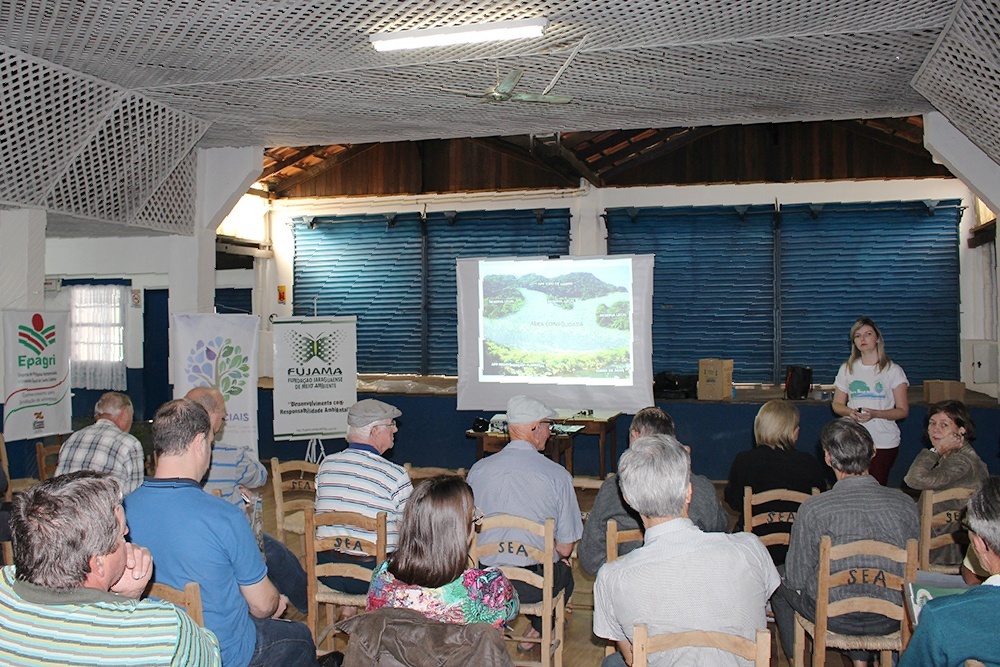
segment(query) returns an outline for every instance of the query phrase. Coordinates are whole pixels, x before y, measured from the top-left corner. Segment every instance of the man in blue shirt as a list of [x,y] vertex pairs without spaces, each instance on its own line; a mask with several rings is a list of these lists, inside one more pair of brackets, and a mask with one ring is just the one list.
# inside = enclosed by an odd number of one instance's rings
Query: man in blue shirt
[[132,537],[149,548],[156,563],[155,580],[181,590],[189,581],[197,581],[201,587],[205,624],[218,638],[225,667],[263,667],[267,665],[316,665],[315,648],[309,629],[303,624],[280,620],[288,602],[267,577],[267,570],[255,537],[241,509],[202,490],[200,483],[211,463],[213,433],[208,413],[199,405],[185,398],[166,403],[157,410],[152,426],[153,446],[158,455],[156,474],[128,497],[126,513]]
[[977,660],[988,665],[1000,665],[1000,635],[995,631],[1000,623],[1000,477],[992,476],[987,479],[968,502],[968,522],[971,528],[970,541],[981,563],[992,575],[982,584],[960,595],[950,595],[932,600],[921,610],[915,632],[899,663],[899,667],[917,667],[925,665],[964,665],[968,659]]

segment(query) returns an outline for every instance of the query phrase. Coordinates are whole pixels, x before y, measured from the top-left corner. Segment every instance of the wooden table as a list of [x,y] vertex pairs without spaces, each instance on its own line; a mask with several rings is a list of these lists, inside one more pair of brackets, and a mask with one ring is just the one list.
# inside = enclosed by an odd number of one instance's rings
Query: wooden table
[[[576,433],[569,434],[550,435],[544,450],[544,454],[555,462],[565,466],[569,473],[573,475],[573,439]],[[504,433],[488,432],[479,432],[467,430],[465,435],[476,439],[476,460],[482,459],[488,453],[494,453],[500,451],[510,440],[509,435]],[[565,455],[565,464],[560,460]]]
[[561,416],[555,420],[566,425],[579,425],[585,427],[579,433],[599,436],[599,454],[600,462],[599,466],[600,476],[602,480],[606,478],[606,470],[605,447],[606,442],[610,442],[611,470],[615,471],[617,467],[616,446],[616,422],[621,413],[602,412],[596,411],[591,415],[582,415],[578,414],[565,418]]

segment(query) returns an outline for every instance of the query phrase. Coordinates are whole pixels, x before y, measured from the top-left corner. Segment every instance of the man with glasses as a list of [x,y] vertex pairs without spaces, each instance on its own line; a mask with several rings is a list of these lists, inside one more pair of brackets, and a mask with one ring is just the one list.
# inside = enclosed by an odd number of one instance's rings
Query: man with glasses
[[[477,506],[487,515],[508,514],[543,523],[550,518],[555,518],[555,562],[553,594],[565,589],[567,598],[573,593],[573,575],[568,559],[583,531],[581,516],[571,476],[566,469],[542,454],[550,434],[551,420],[557,413],[540,401],[526,396],[514,396],[508,402],[507,417],[510,442],[499,452],[477,462],[469,472],[468,481],[473,490]],[[530,566],[541,575],[543,566],[515,553],[492,556],[483,560],[486,565]],[[522,582],[513,582],[522,603],[532,603],[541,601],[541,591]],[[521,531],[509,531],[510,539],[543,548],[540,537]],[[540,636],[541,621],[540,617],[531,617],[532,629],[528,636]],[[492,542],[508,539],[489,534],[482,537],[483,541]],[[529,642],[518,646],[523,652],[534,647]]]
[[[412,492],[412,486],[406,469],[385,459],[383,455],[394,446],[394,435],[397,430],[395,419],[401,416],[401,411],[389,404],[373,399],[364,399],[351,406],[348,411],[347,449],[326,457],[321,464],[316,479],[316,512],[342,511],[359,513],[374,518],[380,510],[387,514],[387,551],[391,553],[397,546],[399,525],[404,507]],[[374,558],[359,552],[343,552],[327,551],[320,554],[320,562],[353,562],[369,567],[374,566]],[[329,576],[326,585],[349,594],[366,594],[368,588],[367,583],[356,580]],[[375,541],[374,533],[350,527],[347,533],[360,539]],[[319,527],[317,536],[321,538],[341,529],[330,527]]]
[[1000,477],[990,476],[969,500],[967,520],[970,528],[970,545],[975,551],[981,564],[991,575],[979,586],[973,587],[963,594],[943,596],[932,600],[921,610],[915,632],[899,663],[899,667],[930,665],[962,665],[974,660],[987,664],[1000,664],[1000,636],[995,632],[1000,620]]

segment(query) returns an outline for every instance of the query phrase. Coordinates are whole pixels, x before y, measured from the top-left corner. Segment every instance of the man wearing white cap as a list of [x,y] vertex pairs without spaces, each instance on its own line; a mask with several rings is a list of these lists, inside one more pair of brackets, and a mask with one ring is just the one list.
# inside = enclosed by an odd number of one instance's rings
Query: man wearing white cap
[[[326,457],[321,464],[316,479],[316,512],[339,511],[355,512],[374,518],[380,510],[387,513],[387,549],[391,554],[396,548],[398,537],[398,526],[404,507],[412,492],[411,482],[404,468],[385,459],[382,455],[393,447],[395,433],[397,429],[395,419],[402,414],[396,407],[374,399],[363,399],[348,409],[348,449]],[[363,594],[367,592],[368,584],[355,580],[329,576],[326,585],[350,594]],[[347,551],[340,558],[333,552],[320,553],[320,562],[330,562],[334,557],[341,561],[354,562],[368,566],[373,565],[374,558]],[[374,542],[376,536],[371,532],[350,528],[348,534]],[[319,537],[324,537],[336,529],[339,534],[339,529],[320,527],[317,531]]]
[[[474,492],[476,504],[486,516],[510,513],[542,524],[549,518],[555,518],[555,547],[554,594],[565,589],[567,598],[573,591],[572,571],[567,560],[584,530],[571,475],[562,467],[542,454],[550,434],[551,419],[557,414],[541,402],[526,396],[513,396],[508,403],[507,418],[511,441],[499,452],[477,462],[468,473],[468,481]],[[484,559],[487,565],[533,566],[541,575],[542,565],[516,553],[499,555]],[[505,531],[511,535],[502,537],[489,531],[482,539],[489,542],[511,539],[544,548],[540,538],[522,531]],[[541,591],[514,581],[522,604],[541,601]],[[531,617],[533,632],[540,633],[542,619]]]

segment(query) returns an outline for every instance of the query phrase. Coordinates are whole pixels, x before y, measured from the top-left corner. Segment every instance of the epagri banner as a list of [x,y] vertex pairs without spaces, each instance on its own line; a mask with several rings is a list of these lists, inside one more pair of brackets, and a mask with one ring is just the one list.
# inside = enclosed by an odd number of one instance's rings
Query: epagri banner
[[347,410],[356,400],[357,369],[356,364],[356,316],[338,317],[308,317],[273,320],[274,358],[274,436],[276,440],[310,439],[345,436],[347,431]]
[[258,458],[257,401],[258,376],[257,371],[259,327],[259,317],[255,315],[177,314],[172,317],[171,340],[174,398],[181,398],[194,387],[211,386],[222,394],[226,402],[226,425],[216,440],[231,446],[240,446],[251,450],[254,459]]
[[4,348],[4,382],[3,437],[10,441],[72,432],[71,417],[68,313],[7,310],[3,312]]

